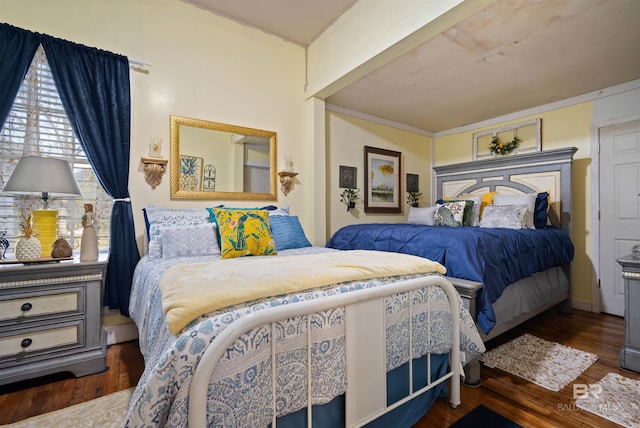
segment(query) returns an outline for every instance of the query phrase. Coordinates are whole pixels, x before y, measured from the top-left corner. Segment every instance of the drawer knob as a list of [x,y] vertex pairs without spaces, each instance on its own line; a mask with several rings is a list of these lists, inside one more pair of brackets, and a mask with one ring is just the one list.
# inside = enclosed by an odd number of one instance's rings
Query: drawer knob
[[28,311],[32,309],[32,304],[30,303],[25,303],[21,306],[21,310],[25,312]]
[[25,348],[29,347],[32,343],[32,339],[28,338],[21,340],[21,347]]

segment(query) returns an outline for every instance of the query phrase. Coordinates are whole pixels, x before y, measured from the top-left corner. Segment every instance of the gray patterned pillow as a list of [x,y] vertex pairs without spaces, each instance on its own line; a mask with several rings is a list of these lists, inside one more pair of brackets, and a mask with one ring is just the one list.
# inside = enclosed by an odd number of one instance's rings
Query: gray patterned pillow
[[530,193],[528,194],[520,194],[516,195],[506,194],[497,194],[494,196],[493,205],[526,205],[528,210],[526,214],[526,228],[535,228],[534,220],[535,204],[537,193]]
[[210,222],[205,224],[170,227],[163,228],[161,232],[162,248],[162,258],[187,257],[213,255],[220,254],[220,249],[218,245],[215,229],[215,225]]
[[484,228],[498,228],[519,229],[523,229],[527,228],[526,223],[526,216],[528,209],[526,205],[487,205],[480,221],[479,227]]
[[437,203],[433,221],[434,226],[448,226],[455,227],[462,226],[466,204],[466,201],[461,201],[459,202],[446,202],[442,204],[438,204]]

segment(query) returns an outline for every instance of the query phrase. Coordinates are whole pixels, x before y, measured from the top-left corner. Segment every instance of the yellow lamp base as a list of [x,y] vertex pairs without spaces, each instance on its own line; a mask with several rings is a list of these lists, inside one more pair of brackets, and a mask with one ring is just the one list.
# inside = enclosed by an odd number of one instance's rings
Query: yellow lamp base
[[53,244],[58,237],[58,213],[56,210],[45,209],[41,210],[34,210],[32,213],[32,219],[34,231],[41,244],[42,251],[41,253],[42,257],[50,257]]

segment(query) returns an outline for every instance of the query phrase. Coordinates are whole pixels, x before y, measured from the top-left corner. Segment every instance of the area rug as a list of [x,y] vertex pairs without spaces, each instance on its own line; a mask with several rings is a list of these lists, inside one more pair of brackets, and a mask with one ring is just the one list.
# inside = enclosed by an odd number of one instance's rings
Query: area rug
[[576,400],[576,406],[625,427],[632,428],[640,427],[640,380],[633,380],[615,373],[609,373],[597,383],[589,386],[588,390],[582,392],[582,396]]
[[573,381],[583,372],[598,360],[597,355],[559,344],[554,342],[550,342],[529,334],[525,334],[479,356],[479,358],[486,366],[498,368],[527,380],[552,391],[559,391]]
[[33,428],[52,427],[57,428],[98,427],[103,428],[120,427],[126,414],[133,391],[133,388],[114,393],[92,400],[55,411],[36,416],[22,421],[7,425],[0,425],[4,428]]
[[450,425],[449,428],[523,428],[522,426],[514,422],[489,408],[483,405],[479,405],[469,412],[457,421]]

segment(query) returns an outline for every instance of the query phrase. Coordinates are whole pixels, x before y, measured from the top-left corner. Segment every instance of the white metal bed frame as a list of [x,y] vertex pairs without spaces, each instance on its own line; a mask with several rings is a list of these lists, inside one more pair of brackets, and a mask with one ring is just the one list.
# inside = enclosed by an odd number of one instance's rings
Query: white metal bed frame
[[[454,287],[447,279],[438,275],[430,275],[380,287],[376,287],[304,302],[270,308],[255,312],[233,323],[214,339],[204,353],[195,370],[189,393],[189,412],[188,419],[190,428],[207,427],[207,402],[209,382],[220,359],[227,348],[250,329],[269,324],[271,328],[271,336],[274,337],[274,323],[293,317],[308,315],[332,308],[345,307],[345,329],[347,388],[345,404],[346,410],[345,427],[359,427],[370,422],[445,381],[450,380],[450,405],[455,408],[460,404],[460,377],[461,373],[459,296]],[[384,318],[385,314],[384,297],[409,292],[431,286],[439,286],[445,291],[450,305],[453,339],[448,372],[415,392],[410,381],[410,395],[387,407],[386,398],[386,363]],[[310,329],[307,327],[307,385],[311,385],[310,362]],[[271,340],[272,365],[271,384],[275,385],[275,364],[276,340]],[[308,428],[312,427],[310,389],[308,386],[307,409]],[[274,392],[272,428],[276,428]],[[409,334],[409,361],[412,360],[411,334]],[[409,332],[412,327],[411,305],[409,305]],[[412,365],[409,363],[409,379],[413,379]],[[428,358],[428,374],[432,368]]]

